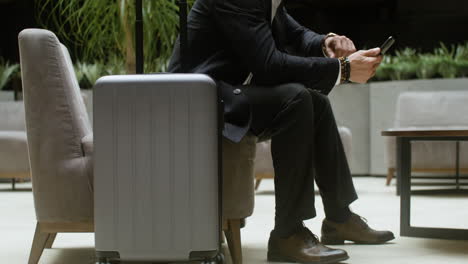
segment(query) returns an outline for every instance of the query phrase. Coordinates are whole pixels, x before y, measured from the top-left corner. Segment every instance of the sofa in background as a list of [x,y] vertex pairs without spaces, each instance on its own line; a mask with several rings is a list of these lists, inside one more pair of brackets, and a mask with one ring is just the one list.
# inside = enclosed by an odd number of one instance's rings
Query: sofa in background
[[[400,129],[404,128],[413,129],[442,129],[446,130],[450,129],[461,128],[468,129],[468,91],[445,91],[427,92],[419,91],[417,92],[405,92],[400,94],[398,98],[394,122],[394,129]],[[440,141],[431,142],[417,141],[411,145],[412,172],[435,173],[455,173],[456,159],[456,142]],[[386,155],[385,157],[388,170],[386,184],[389,185],[396,171],[396,139],[393,137],[386,137]],[[468,142],[459,142],[460,150],[460,171],[464,173],[468,173]]]
[[12,189],[15,189],[15,183],[16,179],[30,179],[30,172],[25,125],[24,106],[22,101],[9,101],[7,102],[0,102],[0,179],[12,179]]

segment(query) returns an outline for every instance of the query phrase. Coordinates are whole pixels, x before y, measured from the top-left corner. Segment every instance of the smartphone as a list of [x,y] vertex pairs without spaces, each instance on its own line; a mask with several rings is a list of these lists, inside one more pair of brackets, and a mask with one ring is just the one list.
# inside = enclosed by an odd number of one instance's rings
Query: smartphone
[[395,39],[391,36],[381,45],[380,50],[381,48],[381,53],[380,53],[381,55],[385,55],[385,54],[395,42]]

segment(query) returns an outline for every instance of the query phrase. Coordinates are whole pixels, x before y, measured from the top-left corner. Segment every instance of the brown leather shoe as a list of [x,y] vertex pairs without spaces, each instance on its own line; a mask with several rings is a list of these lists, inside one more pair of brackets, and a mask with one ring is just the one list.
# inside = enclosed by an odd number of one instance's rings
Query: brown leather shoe
[[395,238],[393,233],[389,231],[377,231],[369,227],[365,220],[360,216],[356,214],[352,213],[352,214],[349,220],[343,223],[336,223],[325,219],[322,225],[322,229],[321,243],[329,245],[335,245],[344,244],[345,240],[352,241],[359,244],[380,244],[394,239]]
[[313,233],[304,227],[296,233],[287,238],[282,238],[275,236],[272,231],[269,241],[268,246],[268,262],[292,262],[314,264],[319,264],[336,263],[345,260],[349,258],[347,254],[344,250],[329,248],[321,244]]

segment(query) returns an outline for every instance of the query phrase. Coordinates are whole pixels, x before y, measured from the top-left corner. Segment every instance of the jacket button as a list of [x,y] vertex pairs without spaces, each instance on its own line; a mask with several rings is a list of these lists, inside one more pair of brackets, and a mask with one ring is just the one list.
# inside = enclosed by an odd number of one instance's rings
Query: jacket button
[[241,89],[240,89],[236,88],[238,89],[233,90],[233,92],[235,95],[239,95],[241,93]]

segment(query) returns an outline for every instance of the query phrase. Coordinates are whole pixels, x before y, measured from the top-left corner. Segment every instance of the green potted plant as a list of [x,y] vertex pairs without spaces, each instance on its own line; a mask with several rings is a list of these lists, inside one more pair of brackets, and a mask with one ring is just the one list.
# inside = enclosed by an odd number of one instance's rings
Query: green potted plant
[[85,89],[91,89],[95,83],[101,76],[108,75],[118,75],[125,74],[125,63],[121,57],[115,56],[110,56],[107,63],[101,61],[97,61],[90,63],[78,61],[74,66],[75,72],[80,88]]
[[[88,62],[101,61],[108,64],[110,54],[121,54],[125,59],[125,68],[127,73],[135,73],[135,67],[134,26],[135,14],[134,0],[36,0],[39,21],[43,22],[42,26],[56,33],[62,42],[76,44],[77,49],[73,52],[79,60]],[[167,68],[167,64],[178,32],[178,8],[175,0],[149,0],[144,2],[144,42],[145,64],[147,72],[163,71]]]
[[386,56],[377,71],[375,80],[379,81],[398,80],[424,79],[441,78],[448,78],[468,77],[468,42],[455,46],[448,47],[442,43],[431,53],[418,53],[415,49],[407,48],[401,51],[397,51],[395,56]]

